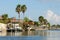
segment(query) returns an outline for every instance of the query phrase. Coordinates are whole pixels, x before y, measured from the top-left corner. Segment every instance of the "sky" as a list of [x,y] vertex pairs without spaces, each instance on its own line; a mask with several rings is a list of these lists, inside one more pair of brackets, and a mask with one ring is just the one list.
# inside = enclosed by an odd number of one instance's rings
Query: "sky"
[[[38,21],[38,17],[41,16],[42,16],[46,19],[52,24],[60,24],[60,0],[0,0],[0,15],[5,14],[3,13],[8,14],[9,17],[14,17],[18,18],[18,15],[15,9],[18,4],[22,4],[21,5],[25,4],[27,7],[27,9],[25,13],[25,16],[32,20],[37,21]],[[21,11],[20,16],[20,18],[23,19],[23,15]]]

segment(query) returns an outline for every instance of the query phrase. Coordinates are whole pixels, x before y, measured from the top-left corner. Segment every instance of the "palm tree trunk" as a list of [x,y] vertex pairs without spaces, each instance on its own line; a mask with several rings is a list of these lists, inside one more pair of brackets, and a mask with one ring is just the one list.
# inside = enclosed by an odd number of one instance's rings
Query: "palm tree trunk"
[[24,12],[23,15],[23,29],[25,32],[24,23]]
[[[24,13],[23,15],[23,23],[24,23]],[[24,24],[23,24],[23,25],[24,25]]]
[[23,14],[23,20],[24,18],[24,12]]
[[18,17],[20,21],[20,12],[18,12]]
[[20,13],[18,13],[19,22],[18,20],[19,23],[19,27],[20,25]]

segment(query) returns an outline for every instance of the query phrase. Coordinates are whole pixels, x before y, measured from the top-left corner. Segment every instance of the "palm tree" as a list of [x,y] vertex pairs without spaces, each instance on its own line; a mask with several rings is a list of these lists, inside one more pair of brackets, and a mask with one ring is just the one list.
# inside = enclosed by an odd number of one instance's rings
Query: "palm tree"
[[[26,5],[22,5],[21,7],[21,5],[17,5],[16,9],[16,13],[17,11],[19,16],[19,22],[20,20],[20,12],[24,13],[23,14],[24,17],[24,14],[27,8]],[[20,24],[19,23],[19,25],[20,25]]]
[[50,23],[47,23],[48,27],[49,31],[51,27],[50,28]]
[[19,3],[16,8],[16,12],[18,12],[19,22],[19,27],[20,25],[20,18],[21,6]]
[[27,8],[26,5],[22,5],[22,7],[19,3],[16,8],[16,12],[18,12],[19,18],[20,20],[20,14],[21,10],[23,12],[23,16]]
[[40,16],[39,19],[40,23],[43,24],[44,17],[42,16]]
[[27,8],[26,5],[22,5],[21,7],[21,11],[22,11],[24,17],[24,14]]
[[47,24],[48,20],[47,22],[47,19],[44,19],[44,24]]
[[[24,14],[27,8],[26,5],[22,5],[21,8],[21,10],[23,14],[23,18],[24,18]],[[23,22],[23,28],[24,26],[24,20]]]
[[19,3],[16,8],[16,12],[18,12],[18,15],[20,21],[20,18],[21,6]]

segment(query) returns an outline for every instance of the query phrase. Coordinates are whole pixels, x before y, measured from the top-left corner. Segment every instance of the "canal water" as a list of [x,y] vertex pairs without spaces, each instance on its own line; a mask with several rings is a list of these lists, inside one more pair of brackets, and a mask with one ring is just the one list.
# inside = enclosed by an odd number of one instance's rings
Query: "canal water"
[[17,32],[0,32],[0,40],[59,40],[60,38],[60,30],[39,30],[35,31],[29,31],[19,32],[15,31]]

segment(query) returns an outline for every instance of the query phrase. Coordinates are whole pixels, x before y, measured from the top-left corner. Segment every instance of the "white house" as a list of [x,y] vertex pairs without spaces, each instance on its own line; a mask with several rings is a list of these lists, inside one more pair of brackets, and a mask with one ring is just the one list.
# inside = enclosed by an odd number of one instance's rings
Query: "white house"
[[6,31],[7,24],[1,23],[0,24],[0,31]]

